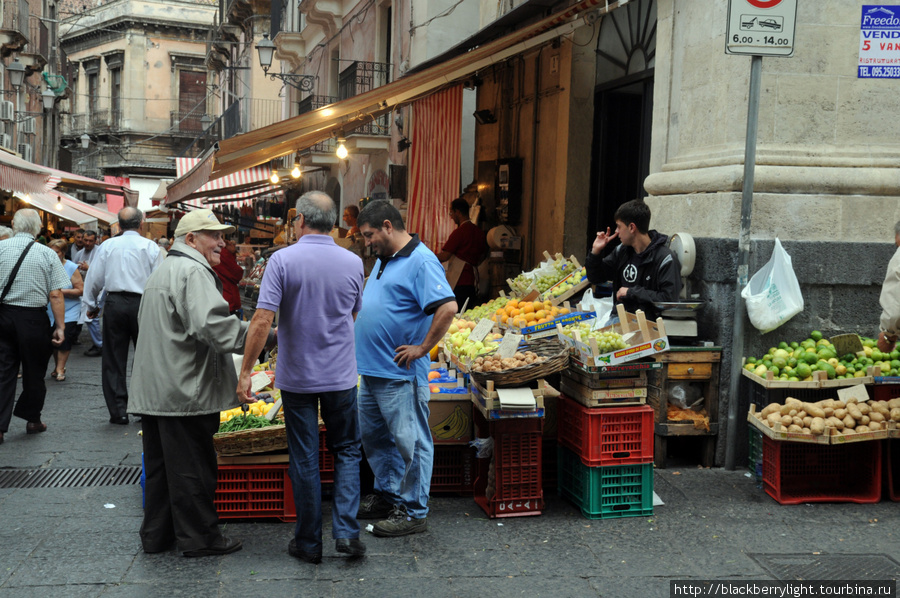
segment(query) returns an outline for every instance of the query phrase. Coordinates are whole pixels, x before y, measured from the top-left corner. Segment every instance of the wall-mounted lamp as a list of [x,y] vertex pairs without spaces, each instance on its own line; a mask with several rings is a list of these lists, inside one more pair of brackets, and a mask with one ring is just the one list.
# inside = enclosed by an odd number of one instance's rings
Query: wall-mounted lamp
[[26,67],[20,63],[18,58],[14,58],[13,62],[6,67],[11,85],[17,92],[24,82]]
[[339,159],[344,160],[348,158],[349,152],[345,145],[345,141],[342,137],[337,140],[338,145],[336,150],[336,154]]
[[41,94],[42,104],[45,111],[51,111],[55,105],[57,97],[55,93],[48,88],[45,88]]
[[411,143],[408,138],[404,137],[397,142],[397,148],[398,152],[403,152],[407,150],[411,145]]
[[316,77],[315,75],[295,74],[267,73],[272,64],[276,46],[269,38],[269,34],[263,34],[263,38],[256,46],[257,51],[260,64],[264,71],[272,81],[278,79],[295,88],[302,91],[312,91]]
[[482,109],[474,112],[473,115],[478,123],[479,124],[483,125],[496,123],[497,121],[496,117],[490,109]]
[[86,133],[80,136],[80,140],[82,149],[88,149],[91,140],[90,136]]

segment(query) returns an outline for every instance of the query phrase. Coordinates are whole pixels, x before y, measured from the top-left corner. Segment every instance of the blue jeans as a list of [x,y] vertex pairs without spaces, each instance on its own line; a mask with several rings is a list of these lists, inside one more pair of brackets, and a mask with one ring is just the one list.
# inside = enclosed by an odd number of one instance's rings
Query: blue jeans
[[335,461],[334,493],[332,515],[332,534],[334,538],[358,538],[360,531],[357,515],[360,497],[359,467],[361,458],[356,386],[347,390],[305,394],[282,391],[282,395],[290,461],[290,474],[297,517],[295,532],[295,541],[298,548],[306,553],[320,553],[322,549],[322,522],[319,462],[319,436],[317,408],[321,399],[321,413],[326,429],[326,444]]
[[359,393],[359,417],[363,448],[375,477],[375,491],[392,504],[404,506],[411,517],[424,519],[429,511],[427,506],[433,463],[434,449],[431,431],[428,425],[430,393],[427,386],[419,386],[415,381],[388,379],[362,375]]

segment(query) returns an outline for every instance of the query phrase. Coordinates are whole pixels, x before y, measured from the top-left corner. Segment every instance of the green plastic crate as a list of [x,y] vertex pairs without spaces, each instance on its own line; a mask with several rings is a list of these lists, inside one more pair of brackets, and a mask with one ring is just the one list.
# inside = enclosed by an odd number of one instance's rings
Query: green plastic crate
[[589,467],[583,464],[579,456],[561,445],[557,447],[558,479],[558,493],[574,502],[588,519],[601,519],[653,515],[653,464]]

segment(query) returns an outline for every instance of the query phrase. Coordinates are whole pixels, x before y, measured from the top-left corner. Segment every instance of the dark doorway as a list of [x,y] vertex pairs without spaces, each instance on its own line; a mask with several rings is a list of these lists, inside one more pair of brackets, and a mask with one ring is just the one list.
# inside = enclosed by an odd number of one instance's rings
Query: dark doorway
[[613,215],[621,204],[632,199],[644,197],[643,182],[649,173],[652,109],[653,71],[649,71],[598,87],[595,93],[595,112],[592,154],[591,195],[589,214],[588,247],[593,241],[596,231],[615,227]]

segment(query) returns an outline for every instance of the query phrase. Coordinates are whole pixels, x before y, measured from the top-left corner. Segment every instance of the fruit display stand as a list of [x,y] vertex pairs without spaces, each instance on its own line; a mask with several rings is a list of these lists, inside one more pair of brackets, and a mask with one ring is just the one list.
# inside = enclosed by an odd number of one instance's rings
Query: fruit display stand
[[[666,352],[655,355],[653,359],[664,366],[661,370],[651,370],[648,374],[648,400],[655,412],[655,463],[658,468],[666,468],[668,441],[669,437],[701,437],[703,446],[699,461],[706,468],[714,465],[716,437],[718,433],[719,376],[721,356],[721,347],[672,347]],[[669,422],[670,393],[675,383],[686,383],[699,385],[709,428],[690,422]]]
[[599,333],[614,333],[622,336],[624,347],[604,352],[593,335],[587,340],[582,339],[580,332],[576,331],[573,339],[564,333],[562,326],[557,326],[557,334],[560,342],[569,347],[570,354],[586,365],[597,367],[608,365],[616,365],[652,356],[668,350],[670,345],[662,318],[653,323],[648,322],[640,309],[634,314],[626,312],[621,304],[616,305],[620,323],[597,329]]

